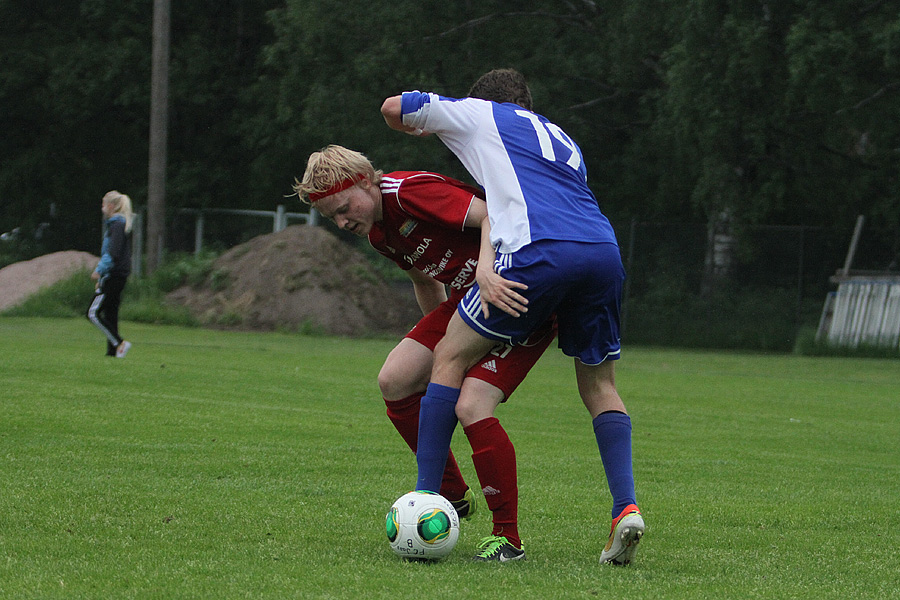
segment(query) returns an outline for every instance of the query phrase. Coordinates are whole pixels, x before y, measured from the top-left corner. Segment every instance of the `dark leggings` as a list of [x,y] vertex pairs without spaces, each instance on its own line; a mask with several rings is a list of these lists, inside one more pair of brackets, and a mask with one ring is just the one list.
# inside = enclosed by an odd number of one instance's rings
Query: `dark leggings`
[[102,278],[91,304],[87,311],[86,316],[107,338],[107,356],[114,356],[117,348],[122,341],[118,331],[118,315],[121,297],[127,278],[119,276],[107,276]]

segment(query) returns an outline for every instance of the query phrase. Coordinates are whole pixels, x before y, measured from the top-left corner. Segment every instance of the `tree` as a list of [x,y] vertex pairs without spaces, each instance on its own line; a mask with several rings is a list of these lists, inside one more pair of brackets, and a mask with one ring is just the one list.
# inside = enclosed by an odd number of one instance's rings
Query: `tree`
[[[734,224],[771,223],[850,227],[859,212],[900,231],[900,195],[896,172],[900,106],[900,17],[886,0],[828,2],[745,0],[630,1],[463,2],[317,3],[298,0],[205,0],[173,4],[166,216],[171,240],[180,208],[216,206],[272,209],[287,200],[292,179],[303,171],[308,154],[331,142],[365,151],[380,167],[439,170],[466,179],[462,166],[437,140],[423,141],[388,133],[377,110],[382,98],[410,87],[463,96],[476,77],[492,67],[516,67],[530,79],[537,109],[570,133],[583,149],[593,190],[619,230],[633,218]],[[44,249],[95,249],[99,236],[98,197],[112,187],[128,192],[139,206],[146,200],[150,91],[151,1],[39,0],[28,4],[0,1],[0,230],[52,222]]]
[[145,75],[149,77],[149,46],[140,23],[144,21],[139,4],[117,0],[101,3],[61,0],[26,3],[0,2],[0,125],[4,133],[0,138],[0,223],[3,231],[16,226],[31,232],[42,222],[48,222],[39,250],[47,251],[74,248],[97,252],[100,236],[100,198],[113,187],[134,194],[145,186],[147,110]]
[[[28,3],[0,1],[0,128],[0,231],[18,226],[31,231],[43,220],[51,223],[38,251],[76,249],[96,252],[100,237],[99,198],[112,187],[130,194],[140,210],[146,201],[150,103],[151,1],[40,0]],[[277,0],[212,0],[174,5],[172,24],[167,222],[184,206],[252,206],[261,202],[243,168],[254,158],[243,141],[241,125],[249,120],[243,99],[258,76],[257,65],[260,50],[273,35],[265,12],[278,4]],[[265,197],[273,207],[279,200]]]

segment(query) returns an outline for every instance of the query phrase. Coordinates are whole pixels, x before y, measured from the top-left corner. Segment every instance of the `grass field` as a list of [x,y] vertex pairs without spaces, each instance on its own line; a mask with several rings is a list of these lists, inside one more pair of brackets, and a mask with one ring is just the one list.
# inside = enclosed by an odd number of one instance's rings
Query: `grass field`
[[[415,461],[385,416],[374,376],[394,342],[215,331],[124,323],[121,329],[135,345],[125,361],[104,358],[104,341],[85,319],[0,318],[0,598],[428,598],[457,600],[471,598],[900,598],[900,364],[897,360],[814,358],[627,348],[617,368],[617,383],[634,421],[635,480],[649,527],[634,565],[624,569],[596,564],[608,530],[610,501],[589,419],[576,395],[571,361],[554,349],[498,414],[518,449],[521,526],[528,562],[504,565],[471,563],[474,546],[491,528],[486,509],[463,524],[459,544],[449,558],[437,564],[405,563],[390,553],[383,531],[383,513],[415,480]],[[477,488],[465,437],[458,431],[453,444],[466,477]]]

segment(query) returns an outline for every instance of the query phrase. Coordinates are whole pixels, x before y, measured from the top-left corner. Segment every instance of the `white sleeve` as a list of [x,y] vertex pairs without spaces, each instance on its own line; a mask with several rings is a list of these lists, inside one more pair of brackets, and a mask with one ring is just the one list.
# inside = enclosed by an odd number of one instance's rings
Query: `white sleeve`
[[477,131],[486,111],[490,115],[490,103],[483,100],[468,98],[459,100],[442,97],[434,93],[404,92],[403,97],[403,110],[402,119],[404,124],[431,133],[438,134],[442,139],[451,140],[464,146]]

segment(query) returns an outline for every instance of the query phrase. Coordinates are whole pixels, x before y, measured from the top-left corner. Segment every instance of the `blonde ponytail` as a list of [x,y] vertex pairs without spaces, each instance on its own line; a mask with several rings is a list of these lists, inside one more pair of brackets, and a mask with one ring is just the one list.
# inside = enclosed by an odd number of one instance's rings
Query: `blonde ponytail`
[[125,219],[125,229],[126,233],[131,232],[134,218],[134,214],[132,211],[132,202],[130,197],[115,190],[106,193],[103,197],[103,201],[113,204],[114,208],[114,215],[122,215]]

